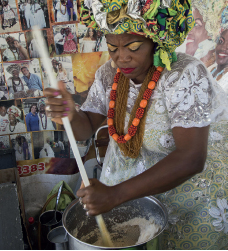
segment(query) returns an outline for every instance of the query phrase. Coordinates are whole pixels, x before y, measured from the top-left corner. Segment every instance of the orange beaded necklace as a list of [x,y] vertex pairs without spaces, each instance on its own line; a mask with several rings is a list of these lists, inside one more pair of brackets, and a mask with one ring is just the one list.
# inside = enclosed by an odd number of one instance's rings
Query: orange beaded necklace
[[110,93],[110,98],[108,114],[108,121],[107,119],[108,129],[109,133],[117,143],[125,143],[128,141],[136,134],[137,128],[140,122],[140,119],[143,117],[145,108],[147,107],[148,101],[150,98],[157,82],[159,80],[161,73],[163,70],[163,68],[159,66],[154,73],[152,79],[149,83],[144,93],[143,98],[140,103],[139,107],[136,112],[135,117],[132,122],[131,126],[129,127],[128,132],[126,135],[118,135],[114,126],[115,105],[117,89],[121,71],[118,67],[117,72],[114,78],[114,82],[112,86],[112,89]]

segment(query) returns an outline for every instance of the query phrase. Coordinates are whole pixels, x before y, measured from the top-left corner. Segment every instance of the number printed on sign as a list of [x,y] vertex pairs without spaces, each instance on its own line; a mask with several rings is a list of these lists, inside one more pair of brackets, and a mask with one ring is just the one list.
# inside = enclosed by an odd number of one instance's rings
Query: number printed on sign
[[20,177],[22,175],[24,175],[32,173],[39,171],[44,171],[45,169],[45,163],[41,162],[41,163],[30,165],[32,166],[27,165],[19,166],[17,166]]

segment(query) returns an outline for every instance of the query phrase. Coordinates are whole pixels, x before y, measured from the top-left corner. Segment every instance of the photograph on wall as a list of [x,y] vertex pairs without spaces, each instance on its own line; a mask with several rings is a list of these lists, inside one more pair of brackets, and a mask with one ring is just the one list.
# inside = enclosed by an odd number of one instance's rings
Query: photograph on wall
[[37,131],[50,130],[54,130],[58,129],[55,122],[52,121],[50,117],[47,116],[45,110],[46,106],[45,102],[46,98],[36,98],[32,99],[27,99],[23,100],[23,107],[25,115],[25,119],[27,128],[27,131]]
[[62,22],[77,21],[77,5],[76,0],[53,0],[52,4],[53,4],[54,22]]
[[14,0],[4,0],[0,2],[0,19],[1,23],[0,28],[0,33],[9,32],[21,31],[20,27],[17,10],[16,1]]
[[79,24],[78,25],[78,39],[80,47],[80,52],[83,53],[88,53],[102,51],[108,51],[107,45],[106,43],[106,39],[102,31],[97,31],[91,28],[87,28],[85,25]]
[[194,0],[192,1],[193,11],[193,15],[196,24],[193,29],[189,32],[187,37],[185,41],[181,46],[177,48],[176,52],[184,52],[202,61],[225,92],[228,93],[228,52],[226,46],[228,39],[228,6],[225,6],[225,1],[221,4],[214,5],[214,1],[200,2],[202,1]]
[[[33,33],[30,31],[26,32],[25,34],[27,42],[27,46],[29,54],[29,57],[32,58],[40,58],[39,50],[39,46],[38,45],[35,38],[33,37]],[[48,47],[47,32],[46,30],[43,30],[41,31],[45,40],[46,44],[47,48]]]
[[2,64],[0,64],[0,100],[8,100],[9,98],[8,90],[6,84],[4,72]]
[[0,135],[7,134],[12,134],[17,133],[26,132],[26,128],[24,120],[24,116],[22,106],[21,100],[10,100],[8,101],[4,101],[0,102]]
[[76,89],[76,94],[77,94],[81,95],[83,100],[85,100],[87,96],[88,92],[89,89],[94,81],[95,77],[95,73],[99,67],[109,60],[110,58],[108,52],[98,52],[94,53],[78,53],[74,55],[72,55],[73,73],[74,85]]
[[22,61],[17,61],[9,63],[3,63],[6,80],[7,85],[9,93],[9,98],[11,99],[15,99],[31,97],[38,97],[43,96],[43,87],[41,78],[39,60],[37,59],[32,59],[34,60]]
[[25,160],[29,160],[33,159],[32,148],[31,134],[29,133],[22,133],[18,134],[10,135],[11,146],[15,149],[16,160],[19,161]]
[[7,61],[24,60],[29,59],[29,57],[26,44],[25,37],[24,33],[12,33],[10,34],[1,34],[0,37],[0,42],[2,59],[3,61]]
[[69,142],[66,133],[63,131],[46,131],[44,132],[33,132],[33,139],[34,153],[34,157],[35,159],[44,158],[69,158]]
[[4,135],[6,136],[0,136],[0,149],[2,149],[2,150],[10,148],[10,146],[9,135]]
[[20,15],[22,30],[27,30],[32,29],[33,26],[38,25],[41,29],[50,27],[49,23],[49,19],[47,1],[45,0],[20,0],[20,2],[18,2],[18,6]]
[[57,55],[66,54],[73,54],[78,52],[77,33],[77,28],[76,24],[68,24],[66,25],[59,25],[53,26],[53,30],[55,46],[55,50]]
[[[49,59],[51,60],[52,68],[53,73],[57,80],[58,81],[63,81],[65,84],[67,91],[71,93],[71,94],[75,94],[75,89],[73,80],[72,61],[71,56],[66,56],[62,57],[56,57]],[[42,58],[41,60],[41,65],[43,80],[44,84],[44,88],[46,88],[50,87],[50,84],[48,76],[46,71],[42,64]]]

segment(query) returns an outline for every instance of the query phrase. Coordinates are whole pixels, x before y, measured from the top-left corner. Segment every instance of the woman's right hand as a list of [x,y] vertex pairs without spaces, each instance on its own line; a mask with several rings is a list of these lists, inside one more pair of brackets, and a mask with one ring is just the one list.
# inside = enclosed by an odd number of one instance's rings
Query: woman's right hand
[[[75,107],[75,103],[73,99],[71,94],[66,90],[65,85],[62,81],[59,81],[58,84],[59,90],[51,88],[48,88],[44,89],[44,95],[47,99],[46,100],[46,112],[47,116],[51,117],[53,121],[59,124],[63,124],[62,119],[60,118],[68,116],[69,120],[72,121],[74,114],[76,111]],[[59,98],[56,97],[60,95],[63,97]]]

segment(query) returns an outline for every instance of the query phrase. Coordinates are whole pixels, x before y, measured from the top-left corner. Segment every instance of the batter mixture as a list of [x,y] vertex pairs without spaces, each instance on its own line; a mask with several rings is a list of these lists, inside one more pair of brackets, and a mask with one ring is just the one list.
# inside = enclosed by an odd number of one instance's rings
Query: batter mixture
[[[114,245],[114,247],[125,247],[130,246],[137,245],[141,243],[144,243],[151,239],[154,235],[160,231],[161,227],[160,225],[155,224],[153,217],[148,220],[144,218],[142,218],[137,217],[123,223],[113,223],[113,224],[110,231],[109,229],[110,236]],[[81,241],[97,246],[103,246],[101,235],[98,226],[97,228],[81,238],[80,239]],[[74,235],[77,239],[78,232],[78,229],[74,229]]]

